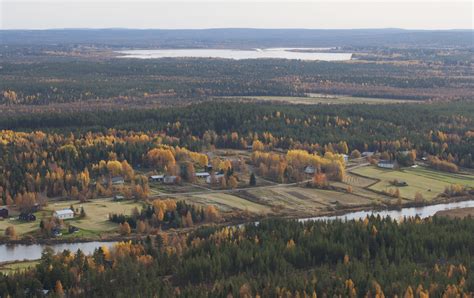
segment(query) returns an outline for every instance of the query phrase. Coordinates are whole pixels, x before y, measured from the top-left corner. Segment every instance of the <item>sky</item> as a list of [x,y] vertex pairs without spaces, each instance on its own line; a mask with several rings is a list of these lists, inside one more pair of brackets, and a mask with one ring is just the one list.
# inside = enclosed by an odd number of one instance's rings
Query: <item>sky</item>
[[400,0],[396,1],[367,0],[363,1],[349,0],[278,1],[220,0],[211,1],[189,0],[185,2],[181,1],[140,0],[136,1],[110,0],[47,0],[0,0],[0,29],[99,28],[149,28],[172,29],[231,28],[293,28],[326,29],[381,28],[428,29],[474,29],[473,20],[473,1]]

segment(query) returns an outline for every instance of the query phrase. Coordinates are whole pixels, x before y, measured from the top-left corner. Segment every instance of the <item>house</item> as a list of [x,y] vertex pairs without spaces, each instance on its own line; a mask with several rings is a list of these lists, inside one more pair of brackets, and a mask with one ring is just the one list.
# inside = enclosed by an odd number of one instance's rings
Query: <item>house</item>
[[205,170],[208,172],[212,171],[213,169],[213,167],[211,163],[208,163]]
[[122,195],[114,195],[113,200],[116,201],[121,201],[125,199],[126,198]]
[[381,168],[394,169],[396,167],[395,162],[388,160],[380,160],[377,164],[377,166]]
[[207,172],[199,172],[195,174],[196,178],[207,179],[208,176],[209,178],[210,174]]
[[74,216],[74,212],[70,209],[64,209],[62,210],[58,210],[54,211],[53,216],[59,219],[72,219]]
[[165,176],[163,180],[164,183],[167,184],[173,184],[177,183],[177,176]]
[[[223,174],[215,174],[213,178],[210,174],[206,179],[206,183],[211,184],[214,182],[218,182],[222,181],[220,180],[226,176]],[[213,180],[214,178],[214,181]]]
[[164,175],[153,175],[148,178],[150,182],[163,182],[164,178]]
[[30,213],[21,213],[19,216],[19,220],[24,221],[36,221],[36,216],[34,214]]
[[365,152],[362,152],[361,156],[364,157],[369,157],[374,155],[374,152],[367,151],[363,151]]
[[125,182],[123,177],[119,176],[115,176],[117,177],[112,177],[111,180],[112,184],[115,185],[120,185],[125,183],[123,182]]
[[253,149],[253,145],[247,145],[246,148],[248,151],[252,151]]
[[311,165],[307,166],[306,166],[304,170],[305,174],[311,175],[315,173],[316,171],[315,167]]
[[9,210],[8,209],[4,207],[0,207],[0,217],[3,218],[8,218],[9,214]]

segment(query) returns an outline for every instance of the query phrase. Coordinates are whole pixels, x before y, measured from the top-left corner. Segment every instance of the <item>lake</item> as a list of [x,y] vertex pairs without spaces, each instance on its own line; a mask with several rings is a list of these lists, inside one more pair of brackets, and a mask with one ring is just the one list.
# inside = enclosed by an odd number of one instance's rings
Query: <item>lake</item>
[[301,48],[269,48],[267,49],[253,49],[249,50],[227,49],[167,49],[145,50],[139,50],[117,51],[117,53],[122,54],[119,58],[155,59],[160,58],[216,58],[240,60],[245,59],[283,59],[306,60],[314,61],[318,60],[323,61],[342,61],[351,60],[352,56],[352,53],[343,53],[315,52],[323,49]]

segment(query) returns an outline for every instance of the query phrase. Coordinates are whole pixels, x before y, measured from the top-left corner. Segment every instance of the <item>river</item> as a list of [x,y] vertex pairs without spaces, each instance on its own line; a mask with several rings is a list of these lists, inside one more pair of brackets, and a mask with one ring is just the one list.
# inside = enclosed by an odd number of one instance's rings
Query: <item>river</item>
[[94,252],[95,249],[104,246],[110,247],[117,242],[101,242],[96,241],[92,242],[64,243],[48,245],[40,244],[18,244],[12,245],[4,244],[0,245],[0,262],[7,262],[25,260],[33,260],[40,259],[42,252],[46,247],[50,247],[56,252],[61,252],[67,249],[73,252],[75,252],[79,249],[86,254],[90,254]]
[[300,219],[301,221],[314,220],[334,220],[338,219],[343,220],[355,220],[364,219],[368,216],[372,215],[376,216],[379,215],[382,217],[387,217],[389,216],[397,220],[403,219],[405,217],[413,217],[418,216],[421,218],[426,218],[435,215],[439,211],[462,208],[474,207],[474,200],[467,200],[469,201],[464,201],[431,205],[419,207],[410,207],[404,208],[397,210],[376,210],[378,211],[371,210],[350,212],[342,215],[332,216],[323,216],[308,218]]
[[[86,254],[91,254],[97,248],[103,245],[110,247],[117,242],[84,242],[80,243],[67,243],[47,245],[39,244],[34,244],[8,245],[4,244],[0,245],[0,262],[8,262],[20,260],[35,260],[40,258],[43,250],[49,246],[56,252],[61,252],[66,249],[74,252],[80,249]],[[323,216],[300,219],[300,221],[317,220],[333,220],[337,219],[346,220],[354,220],[363,219],[368,215],[379,215],[385,217],[389,216],[395,219],[401,219],[404,217],[413,217],[418,216],[424,218],[432,216],[439,211],[452,209],[474,207],[474,200],[465,201],[439,204],[420,207],[409,207],[398,210],[362,211],[350,212],[342,215],[334,216]]]
[[[120,54],[119,58],[155,59],[160,58],[182,58],[186,57],[191,58],[218,58],[239,60],[246,59],[267,59],[271,58],[280,59],[308,60],[313,61],[319,60],[322,61],[342,61],[351,60],[352,56],[352,53],[341,53],[319,52],[320,49],[298,48],[269,48],[267,49],[253,49],[249,50],[227,49],[167,49],[145,50],[138,50],[116,51]],[[318,49],[318,52],[313,51]]]

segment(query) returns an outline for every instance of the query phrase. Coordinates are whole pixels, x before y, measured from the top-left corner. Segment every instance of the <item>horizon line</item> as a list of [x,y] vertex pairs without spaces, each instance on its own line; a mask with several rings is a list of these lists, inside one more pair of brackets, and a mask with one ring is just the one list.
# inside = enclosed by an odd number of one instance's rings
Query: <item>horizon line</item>
[[312,28],[292,27],[288,28],[274,27],[276,28],[268,27],[263,28],[255,27],[220,27],[186,28],[147,28],[125,27],[65,27],[63,28],[0,28],[0,31],[45,31],[78,30],[164,30],[174,31],[183,30],[321,30],[325,30],[329,31],[336,30],[389,30],[412,31],[474,31],[474,28],[461,28],[439,29],[417,28],[384,27],[382,28],[367,27],[363,28]]

